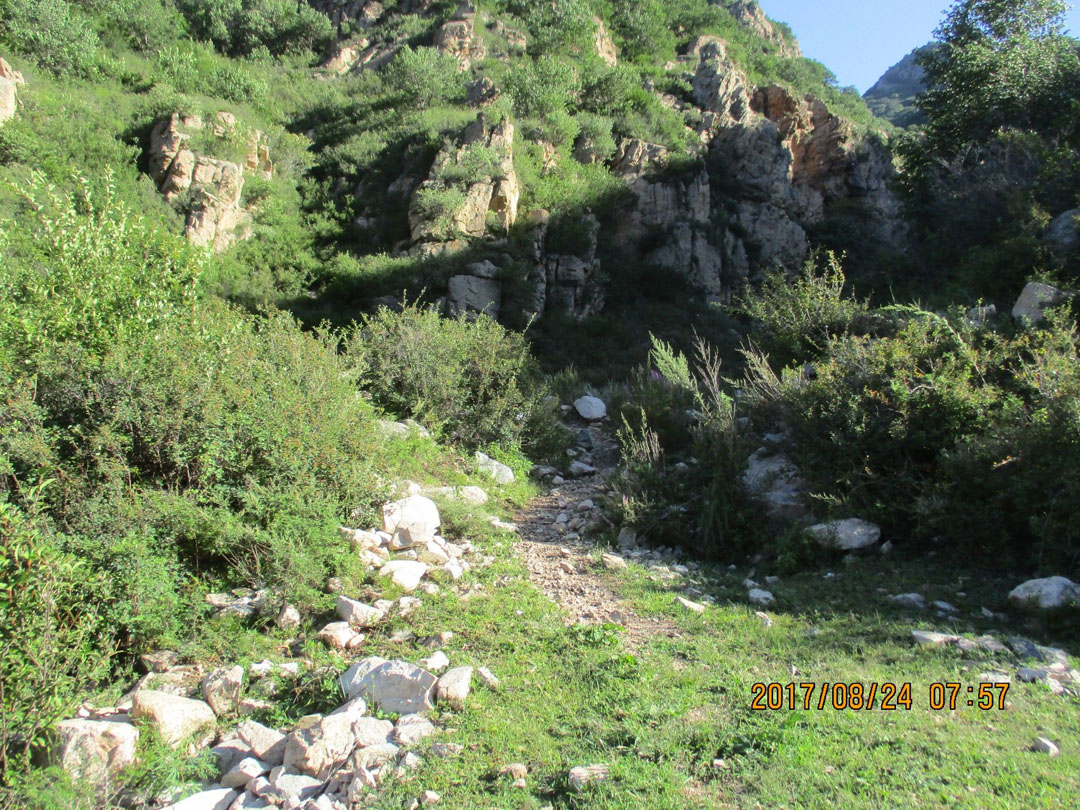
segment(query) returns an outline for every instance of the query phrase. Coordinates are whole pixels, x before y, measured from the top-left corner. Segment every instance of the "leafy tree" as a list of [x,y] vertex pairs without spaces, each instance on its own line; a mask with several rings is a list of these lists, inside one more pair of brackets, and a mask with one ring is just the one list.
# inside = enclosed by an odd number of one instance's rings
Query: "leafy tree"
[[946,154],[954,154],[968,144],[980,142],[1005,125],[1045,133],[1051,132],[1059,115],[1077,93],[1080,65],[1074,44],[1063,33],[1064,14],[1069,6],[1061,0],[962,0],[954,5],[935,34],[942,47],[924,50],[918,58],[926,73],[927,91],[919,97],[918,104],[928,118],[932,145]]
[[456,59],[433,48],[421,47],[414,49],[406,44],[386,68],[385,73],[386,84],[406,106],[418,109],[424,109],[460,98],[464,92],[464,82]]
[[60,76],[91,77],[98,72],[100,42],[85,13],[63,0],[0,0],[0,39],[6,42],[16,52],[31,57],[42,67]]

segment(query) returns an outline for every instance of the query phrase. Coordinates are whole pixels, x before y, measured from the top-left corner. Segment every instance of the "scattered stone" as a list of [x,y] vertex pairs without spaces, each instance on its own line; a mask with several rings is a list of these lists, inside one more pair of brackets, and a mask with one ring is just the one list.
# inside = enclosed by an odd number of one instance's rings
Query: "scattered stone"
[[925,599],[921,594],[915,593],[908,593],[899,595],[891,596],[890,601],[902,608],[922,610],[926,609],[926,603]]
[[773,620],[765,613],[760,611],[755,613],[755,616],[761,621],[763,629],[767,629],[771,628],[774,624]]
[[525,779],[528,774],[527,766],[523,763],[513,763],[503,766],[500,770],[500,775],[508,776],[515,780]]
[[420,806],[430,806],[438,804],[441,800],[440,794],[434,791],[426,790],[421,795],[419,800]]
[[436,688],[436,697],[438,701],[449,703],[451,707],[460,710],[463,706],[470,692],[473,667],[466,666],[452,669],[439,678]]
[[238,791],[225,787],[201,792],[193,795],[183,800],[167,806],[164,810],[229,810],[233,803],[240,795]]
[[940,601],[934,601],[932,604],[936,609],[945,613],[957,613],[958,609],[950,603],[938,600]]
[[178,652],[167,650],[163,650],[142,655],[140,659],[148,672],[155,673],[164,673],[178,664],[180,657]]
[[324,784],[322,780],[305,775],[289,773],[283,768],[275,768],[271,773],[269,780],[273,789],[267,795],[273,804],[290,804],[290,802],[298,803],[313,797],[323,788]]
[[604,419],[607,415],[606,404],[601,400],[593,396],[584,396],[574,402],[574,407],[580,416],[587,421],[598,421]]
[[771,592],[760,589],[751,589],[748,595],[748,598],[751,604],[757,606],[771,606],[775,601],[775,597]]
[[270,773],[271,766],[253,757],[247,757],[240,761],[222,777],[221,784],[225,787],[237,789],[242,789],[252,780]]
[[388,742],[393,728],[392,722],[359,716],[357,712],[346,712],[339,714],[332,714],[309,725],[300,724],[287,740],[283,765],[288,771],[326,780],[345,761],[356,747],[362,748]]
[[441,519],[437,505],[428,498],[420,495],[412,495],[406,499],[388,504],[383,507],[383,530],[391,535],[400,548],[406,548],[416,545],[424,545],[434,538],[441,524]]
[[1049,578],[1030,580],[1018,586],[1010,592],[1008,599],[1016,607],[1033,611],[1050,612],[1077,608],[1080,604],[1080,586],[1064,577],[1057,576]]
[[506,485],[514,482],[515,478],[514,474],[511,468],[493,459],[481,452],[477,452],[475,458],[478,470],[481,473],[488,474],[498,485]]
[[450,664],[449,658],[441,651],[437,651],[431,656],[421,661],[421,664],[429,671],[436,674],[447,668]]
[[355,763],[356,767],[370,770],[380,768],[396,759],[399,754],[400,750],[397,746],[391,743],[385,743],[366,747],[357,751],[350,760],[350,766]]
[[464,486],[459,491],[459,495],[462,500],[471,505],[480,506],[487,504],[489,501],[489,497],[485,490],[476,486]]
[[436,733],[437,729],[431,722],[421,715],[405,715],[399,718],[392,735],[393,742],[401,746],[411,746],[423,739]]
[[339,618],[348,623],[352,628],[365,629],[374,627],[384,619],[385,615],[384,611],[344,596],[339,595],[337,600],[336,611]]
[[571,563],[566,561],[559,562],[560,569],[567,574],[573,574],[576,569]]
[[1045,682],[1049,679],[1050,673],[1047,669],[1038,669],[1025,667],[1019,669],[1017,673],[1017,678],[1020,683],[1030,683]]
[[1034,742],[1032,747],[1035,752],[1042,753],[1054,758],[1060,754],[1060,749],[1054,742],[1042,737],[1038,737]]
[[800,519],[806,512],[804,497],[805,485],[801,478],[799,470],[787,456],[781,453],[773,453],[765,448],[760,448],[748,460],[742,479],[743,484],[750,493],[762,499],[771,518]]
[[590,465],[580,461],[574,460],[569,466],[568,473],[571,478],[580,478],[597,474],[597,469]]
[[979,677],[980,683],[997,684],[1010,684],[1012,681],[1011,677],[1005,673],[992,672],[990,673],[980,673]]
[[961,639],[957,636],[944,634],[932,631],[913,630],[911,634],[917,643],[923,646],[940,646],[957,643]]
[[318,634],[318,638],[332,648],[342,650],[348,649],[357,638],[363,639],[362,635],[357,633],[348,622],[336,622],[326,625]]
[[118,772],[134,762],[139,735],[138,729],[129,723],[80,719],[72,719],[57,723],[53,731],[53,742],[50,752],[50,761],[61,768],[74,779],[100,784],[109,776]]
[[412,592],[420,585],[420,581],[429,569],[428,565],[419,561],[395,560],[385,564],[379,571],[380,576],[390,577],[393,582],[407,592]]
[[486,667],[481,667],[477,669],[477,674],[485,685],[486,686],[494,691],[498,691],[500,687],[499,679]]
[[569,787],[575,792],[582,792],[588,784],[596,783],[605,781],[610,778],[610,772],[608,767],[604,765],[590,765],[588,766],[579,766],[570,770],[568,777]]
[[431,700],[437,679],[429,672],[405,661],[390,661],[377,657],[362,660],[352,666],[341,677],[342,689],[348,697],[362,696],[380,710],[400,714],[418,714],[430,711],[433,707]]
[[286,735],[252,720],[247,720],[240,724],[237,730],[239,737],[250,749],[254,757],[274,767],[279,766],[283,761],[287,740]]
[[279,628],[285,631],[292,631],[298,628],[301,622],[301,616],[297,608],[291,605],[287,604],[282,607],[282,609],[277,619],[276,623]]
[[216,720],[215,713],[209,705],[201,701],[180,697],[163,692],[143,689],[135,693],[132,716],[136,719],[147,719],[154,727],[163,741],[175,749],[182,742],[199,732],[214,727]]
[[604,553],[601,557],[602,565],[609,570],[626,570],[628,567],[626,561],[620,556],[608,553]]
[[244,669],[241,665],[229,668],[223,668],[215,669],[202,683],[202,694],[206,701],[218,716],[234,713],[237,708],[243,681]]
[[462,745],[454,743],[433,743],[431,751],[434,756],[445,759],[460,756],[464,749]]
[[625,527],[620,530],[618,537],[618,544],[621,549],[635,549],[638,545],[638,538],[636,529]]
[[676,597],[677,603],[687,610],[696,614],[700,615],[704,614],[706,610],[706,606],[700,603],[691,601],[681,597]]

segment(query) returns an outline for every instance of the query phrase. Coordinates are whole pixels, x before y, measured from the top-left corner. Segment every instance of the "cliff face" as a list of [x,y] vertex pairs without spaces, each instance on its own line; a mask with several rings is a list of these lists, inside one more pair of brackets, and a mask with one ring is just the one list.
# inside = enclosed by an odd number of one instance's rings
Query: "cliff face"
[[[583,318],[601,310],[604,297],[599,281],[608,270],[600,243],[608,236],[637,261],[677,272],[705,297],[726,302],[739,287],[776,265],[795,271],[810,252],[806,229],[822,221],[830,202],[858,200],[868,227],[878,228],[883,240],[891,236],[888,222],[900,209],[888,186],[895,169],[880,137],[861,133],[812,95],[802,95],[776,83],[757,87],[729,54],[725,40],[714,36],[697,36],[665,68],[675,96],[645,85],[666,109],[677,113],[685,123],[691,170],[683,153],[676,172],[668,145],[616,135],[615,150],[599,153],[589,138],[579,138],[571,149],[551,145],[509,119],[487,109],[502,96],[505,70],[487,71],[487,65],[526,58],[527,36],[488,11],[463,2],[456,12],[430,23],[433,47],[455,58],[468,83],[468,103],[480,114],[426,166],[409,165],[387,185],[397,199],[408,200],[408,239],[394,247],[395,256],[464,258],[445,289],[448,310],[505,312],[504,282],[514,277],[527,291],[521,310],[536,318],[551,310]],[[586,165],[601,164],[628,187],[629,207],[602,225],[588,211],[583,215],[590,235],[569,255],[564,247],[548,247],[549,212],[518,208],[529,195],[515,167],[518,149],[541,150],[545,173],[567,159]],[[353,38],[341,44],[323,64],[333,74],[380,69],[406,41],[383,33],[402,30],[401,13],[432,14],[431,3],[409,2],[389,11],[372,1],[333,5],[334,18],[354,21]],[[751,1],[724,5],[743,26],[790,58],[799,56],[798,45]],[[620,64],[616,41],[597,17],[592,41],[596,56],[609,67]],[[511,231],[525,230],[524,249],[518,256],[507,242]],[[463,171],[484,154],[489,165],[477,174]],[[379,211],[365,209],[357,221],[373,222]],[[478,263],[471,255],[478,252],[489,257]],[[360,182],[370,193],[370,180]]]

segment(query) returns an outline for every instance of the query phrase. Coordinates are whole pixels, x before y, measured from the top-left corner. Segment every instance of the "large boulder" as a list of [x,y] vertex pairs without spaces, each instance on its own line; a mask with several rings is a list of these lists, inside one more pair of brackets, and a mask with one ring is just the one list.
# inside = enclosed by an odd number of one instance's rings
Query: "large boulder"
[[1037,282],[1032,282],[1026,285],[1012,311],[1013,318],[1031,325],[1038,325],[1044,318],[1044,310],[1062,303],[1068,298],[1068,294],[1049,285]]
[[781,453],[774,454],[765,448],[761,448],[749,458],[742,479],[743,484],[749,493],[761,499],[769,516],[778,519],[800,519],[806,514],[805,496],[805,485],[801,478],[799,470],[787,456]]
[[353,709],[329,715],[310,725],[302,725],[289,735],[286,745],[283,764],[287,770],[325,780],[344,762],[355,749],[388,742],[394,726],[391,722],[363,716],[365,708],[364,701],[358,701]]
[[145,689],[137,692],[134,697],[132,714],[135,719],[147,719],[163,741],[174,748],[193,735],[213,728],[216,722],[216,716],[212,708],[205,702],[177,696],[158,691]]
[[436,697],[439,702],[445,702],[455,709],[461,709],[470,692],[473,668],[468,666],[454,668],[448,671],[439,678],[436,688]]
[[236,711],[240,697],[245,669],[241,666],[235,666],[230,668],[223,668],[215,669],[202,683],[202,693],[207,702],[217,715],[230,714]]
[[18,87],[23,84],[23,78],[20,72],[14,71],[4,59],[0,57],[0,125],[14,117],[16,113],[18,101],[17,99]]
[[574,402],[575,409],[581,418],[590,421],[597,421],[603,419],[607,416],[606,404],[600,399],[591,395],[587,395],[580,398]]
[[437,680],[432,674],[417,666],[403,661],[390,661],[377,657],[371,657],[355,664],[341,676],[341,684],[344,692],[349,698],[362,697],[379,710],[400,714],[423,714],[433,709],[432,699]]
[[50,750],[50,760],[61,768],[74,779],[100,783],[108,776],[116,773],[134,762],[139,735],[138,729],[129,723],[80,719],[72,719],[59,722],[53,730],[53,744]]
[[808,528],[807,532],[823,547],[845,551],[851,551],[867,548],[876,544],[880,538],[881,530],[878,525],[856,518],[855,518],[814,525]]
[[1080,607],[1080,586],[1064,577],[1057,576],[1048,578],[1030,580],[1016,587],[1009,595],[1009,601],[1018,608],[1040,612],[1053,612],[1065,610],[1074,610]]
[[246,720],[236,729],[240,738],[249,748],[254,757],[275,767],[282,763],[287,742],[286,735],[252,720]]
[[1052,250],[1061,254],[1068,254],[1080,247],[1080,208],[1067,211],[1052,220],[1044,235],[1045,240]]
[[508,466],[491,458],[485,454],[478,451],[475,456],[478,471],[488,475],[497,483],[501,485],[506,485],[514,482],[515,476],[512,469]]
[[223,787],[200,792],[173,804],[168,805],[164,810],[229,810],[241,794],[236,790]]
[[383,507],[383,530],[393,536],[394,547],[401,548],[424,545],[434,538],[441,524],[441,519],[437,505],[429,498],[419,495],[413,495],[402,500],[388,504]]
[[496,280],[469,275],[456,275],[449,279],[447,289],[447,313],[454,316],[479,313],[484,313],[496,320],[499,316],[502,297],[502,284]]
[[346,622],[352,627],[362,629],[374,627],[380,623],[385,617],[385,611],[348,598],[340,594],[337,600],[336,611],[339,618]]

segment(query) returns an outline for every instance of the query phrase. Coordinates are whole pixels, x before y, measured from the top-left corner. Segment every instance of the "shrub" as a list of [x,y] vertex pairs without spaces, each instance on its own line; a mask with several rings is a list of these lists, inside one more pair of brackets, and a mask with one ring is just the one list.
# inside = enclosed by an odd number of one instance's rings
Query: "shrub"
[[328,17],[304,3],[295,4],[290,0],[177,0],[177,6],[188,22],[192,34],[201,40],[211,40],[220,50],[233,55],[252,54],[264,48],[274,55],[320,48],[334,36],[333,27]]
[[738,303],[739,309],[754,320],[757,339],[780,368],[795,360],[810,359],[823,351],[831,338],[845,333],[868,312],[867,304],[844,296],[845,276],[840,263],[833,254],[824,254],[820,272],[812,259],[793,281],[786,272],[778,269],[766,274],[759,290],[748,289]]
[[55,540],[46,536],[31,518],[10,503],[0,500],[0,580],[5,584],[0,604],[0,657],[0,775],[6,781],[14,772],[27,768],[32,750],[41,743],[52,724],[73,712],[83,692],[107,672],[111,646],[100,622],[99,594],[102,583],[86,564],[61,550]]
[[423,110],[433,106],[458,100],[464,96],[464,78],[456,59],[433,48],[422,47],[415,49],[406,44],[397,54],[393,60],[384,70],[385,87],[395,94],[400,103],[408,107]]
[[506,330],[486,315],[474,319],[443,319],[433,310],[410,304],[399,314],[383,307],[377,314],[365,318],[348,340],[348,357],[361,373],[364,387],[372,393],[375,403],[401,417],[414,417],[448,440],[472,448],[496,444],[516,446],[540,395],[533,382],[535,372],[524,336]]
[[44,68],[60,76],[90,77],[97,73],[100,57],[99,40],[84,12],[64,0],[0,0],[0,34],[15,51],[33,59]]

